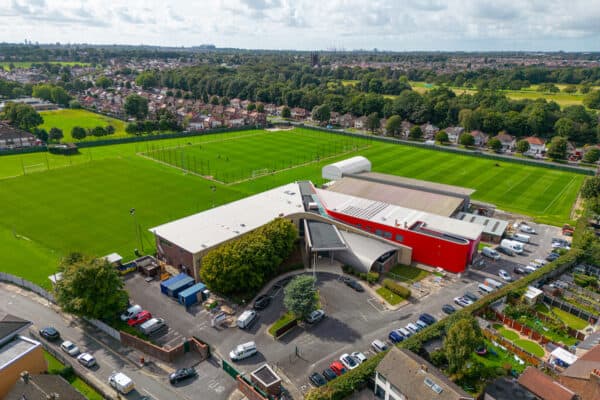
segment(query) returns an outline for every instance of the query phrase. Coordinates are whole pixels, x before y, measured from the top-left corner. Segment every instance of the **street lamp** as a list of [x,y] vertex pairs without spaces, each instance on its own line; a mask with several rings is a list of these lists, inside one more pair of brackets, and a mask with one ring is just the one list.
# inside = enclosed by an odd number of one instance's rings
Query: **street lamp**
[[210,189],[212,192],[212,208],[216,207],[215,206],[215,198],[216,186],[211,184]]
[[135,208],[131,208],[130,211],[130,215],[133,217],[134,229],[135,230],[139,245],[143,252],[144,250],[139,229],[139,224],[138,226],[136,212]]

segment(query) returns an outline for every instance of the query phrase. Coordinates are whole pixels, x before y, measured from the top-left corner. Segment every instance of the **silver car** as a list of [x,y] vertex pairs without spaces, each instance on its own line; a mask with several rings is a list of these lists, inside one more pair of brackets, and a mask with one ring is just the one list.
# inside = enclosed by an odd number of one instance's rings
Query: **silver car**
[[94,357],[89,353],[86,353],[88,352],[80,354],[77,358],[78,362],[84,366],[88,368],[90,368],[96,365],[96,361]]
[[70,341],[64,341],[60,346],[62,350],[71,356],[77,356],[80,352],[79,348],[73,343]]

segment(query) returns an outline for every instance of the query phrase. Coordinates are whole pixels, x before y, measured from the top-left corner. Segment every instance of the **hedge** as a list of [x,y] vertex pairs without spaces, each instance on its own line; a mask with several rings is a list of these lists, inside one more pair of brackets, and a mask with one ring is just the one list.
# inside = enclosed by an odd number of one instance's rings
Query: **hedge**
[[390,279],[387,278],[383,280],[383,286],[385,287],[394,293],[406,299],[410,297],[411,295],[411,290],[400,284]]

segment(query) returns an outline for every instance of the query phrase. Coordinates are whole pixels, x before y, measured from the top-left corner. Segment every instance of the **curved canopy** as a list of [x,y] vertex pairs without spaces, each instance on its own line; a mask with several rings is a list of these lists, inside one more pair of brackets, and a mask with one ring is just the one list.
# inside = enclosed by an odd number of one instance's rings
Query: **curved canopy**
[[377,260],[391,252],[398,250],[398,247],[388,243],[361,235],[345,231],[339,230],[342,236],[350,249],[343,251],[339,251],[335,253],[335,258],[344,263],[353,267],[359,271],[365,273],[369,272]]
[[355,174],[363,172],[371,172],[371,162],[366,158],[362,156],[356,156],[335,163],[324,166],[322,170],[322,178],[330,180],[336,180],[341,179],[344,174]]

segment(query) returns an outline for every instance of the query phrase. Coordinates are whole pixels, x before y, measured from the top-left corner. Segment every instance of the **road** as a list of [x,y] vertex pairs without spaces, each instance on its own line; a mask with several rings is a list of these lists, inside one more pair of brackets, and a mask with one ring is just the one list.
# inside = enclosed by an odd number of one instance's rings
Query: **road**
[[[166,376],[157,376],[137,366],[115,350],[105,345],[85,330],[74,320],[65,317],[55,311],[54,307],[35,295],[17,287],[5,284],[0,284],[0,296],[3,300],[0,304],[0,310],[24,318],[33,322],[36,327],[53,326],[58,329],[63,338],[73,341],[84,351],[89,351],[96,357],[99,367],[95,370],[87,370],[75,363],[75,367],[91,379],[109,388],[107,380],[112,371],[120,371],[132,378],[136,385],[136,390],[125,397],[132,400],[139,399],[143,396],[149,396],[153,399],[189,400],[198,398],[198,393],[203,393],[202,399],[225,399],[234,387],[234,380],[224,378],[216,384],[212,382],[210,375],[201,372],[207,369],[214,369],[214,373],[225,375],[220,369],[207,362],[199,364],[199,377],[195,380],[173,389],[169,384]],[[115,349],[119,348],[120,344],[115,341]],[[50,345],[58,349],[59,343]],[[208,389],[211,385],[219,391]]]

